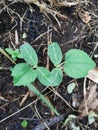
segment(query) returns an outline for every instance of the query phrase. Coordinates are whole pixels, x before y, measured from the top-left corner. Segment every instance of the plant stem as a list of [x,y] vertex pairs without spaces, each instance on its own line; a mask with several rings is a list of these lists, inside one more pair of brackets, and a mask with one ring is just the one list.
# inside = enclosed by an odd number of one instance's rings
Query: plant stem
[[55,67],[59,68],[62,67],[65,63],[66,62],[63,62],[57,66]]
[[59,115],[59,114],[55,108],[53,106],[44,96],[45,95],[42,95],[38,89],[31,84],[30,83],[27,87],[35,94],[49,107],[58,117]]

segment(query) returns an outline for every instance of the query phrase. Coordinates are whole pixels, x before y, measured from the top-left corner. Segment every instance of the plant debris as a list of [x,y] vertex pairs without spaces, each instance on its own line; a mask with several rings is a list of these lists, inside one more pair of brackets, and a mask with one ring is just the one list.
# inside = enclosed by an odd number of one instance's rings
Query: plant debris
[[[79,110],[81,113],[81,115],[79,116],[83,117],[87,116],[90,111],[95,111],[96,113],[98,106],[98,94],[96,90],[97,86],[96,84],[92,84],[90,81],[87,92],[85,96],[86,96],[86,101],[85,101],[83,100],[79,108]],[[84,103],[86,102],[87,104]]]

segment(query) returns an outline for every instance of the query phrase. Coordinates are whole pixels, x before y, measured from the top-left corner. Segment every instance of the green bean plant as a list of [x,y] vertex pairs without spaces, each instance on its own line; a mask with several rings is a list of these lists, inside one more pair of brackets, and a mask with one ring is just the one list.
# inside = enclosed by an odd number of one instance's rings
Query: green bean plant
[[15,86],[25,86],[29,88],[34,93],[41,98],[43,102],[45,102],[48,107],[57,115],[59,115],[59,113],[57,111],[49,102],[44,96],[33,84],[33,83],[36,79],[40,81],[40,83],[47,87],[52,86],[50,87],[55,87],[61,84],[61,83],[63,79],[63,73],[64,73],[70,77],[77,79],[80,78],[87,76],[89,70],[94,68],[96,66],[95,62],[91,59],[87,53],[81,50],[77,49],[72,49],[66,52],[64,60],[62,60],[63,58],[61,49],[58,43],[54,42],[53,42],[48,46],[47,53],[49,57],[51,62],[52,62],[54,67],[51,71],[46,68],[43,66],[39,66],[38,63],[38,58],[37,54],[35,50],[30,44],[25,42],[25,43],[20,46],[20,54],[22,58],[23,58],[25,62],[16,64],[11,70],[11,74],[13,78],[14,87]]

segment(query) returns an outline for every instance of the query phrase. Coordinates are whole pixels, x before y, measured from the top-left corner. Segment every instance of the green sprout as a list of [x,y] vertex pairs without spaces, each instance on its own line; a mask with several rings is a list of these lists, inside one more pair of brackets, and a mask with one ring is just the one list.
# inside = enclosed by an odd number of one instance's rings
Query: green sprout
[[14,50],[10,48],[6,48],[5,51],[9,54],[10,54],[12,58],[14,61],[18,58],[22,58],[21,53],[20,55],[19,49],[16,49]]
[[28,125],[28,124],[27,120],[23,120],[21,123],[22,128],[26,128]]

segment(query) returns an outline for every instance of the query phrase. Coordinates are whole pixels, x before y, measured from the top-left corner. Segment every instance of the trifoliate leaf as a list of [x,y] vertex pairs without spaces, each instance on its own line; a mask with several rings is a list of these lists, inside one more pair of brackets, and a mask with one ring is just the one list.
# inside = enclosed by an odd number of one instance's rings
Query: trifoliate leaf
[[62,60],[62,54],[60,46],[59,47],[58,43],[54,42],[52,43],[48,46],[48,55],[52,63],[56,66],[58,66]]
[[83,51],[76,49],[72,49],[68,51],[65,56],[65,60],[64,71],[67,75],[73,78],[77,78],[75,79],[79,78],[82,78],[88,75],[88,71],[92,69],[96,66],[95,62],[90,58],[88,54]]
[[16,60],[18,58],[22,58],[22,56],[20,56],[20,54],[19,49],[16,49],[14,50],[10,48],[6,48],[6,50],[5,48],[6,52],[10,54],[13,60]]
[[6,48],[5,51],[11,55],[14,53],[14,50],[10,48]]
[[38,57],[35,50],[33,49],[31,45],[25,42],[22,46],[21,44],[20,51],[22,56],[27,63],[33,66],[37,66],[38,62]]
[[26,86],[31,83],[36,79],[37,75],[36,70],[33,70],[28,64],[24,63],[19,63],[21,64],[16,64],[16,65],[12,70],[11,68],[12,74],[11,75],[13,76],[14,80],[14,84],[15,86],[19,86],[23,85]]

